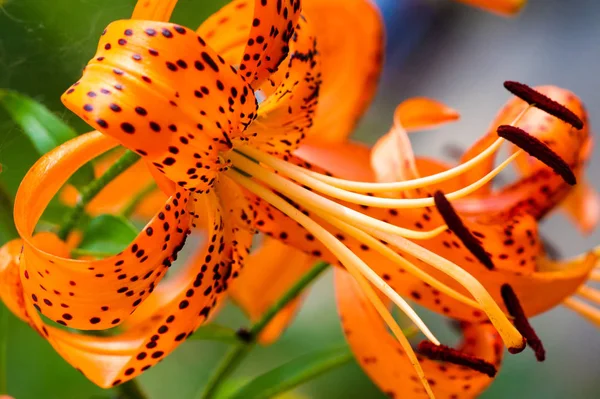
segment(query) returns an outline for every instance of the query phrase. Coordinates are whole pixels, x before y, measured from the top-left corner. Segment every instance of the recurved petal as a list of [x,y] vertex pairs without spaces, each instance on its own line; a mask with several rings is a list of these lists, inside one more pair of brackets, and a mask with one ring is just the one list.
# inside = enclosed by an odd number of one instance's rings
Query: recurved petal
[[23,288],[21,282],[19,266],[23,243],[22,239],[15,239],[4,244],[0,249],[0,299],[7,307],[11,312],[24,321],[28,321],[28,317],[25,308],[23,293]]
[[[319,105],[314,116],[311,129],[314,133],[308,138],[314,142],[339,142],[345,140],[350,135],[355,124],[369,105],[375,91],[382,65],[384,40],[382,19],[376,6],[369,0],[334,1],[302,0],[302,12],[308,21],[317,40],[317,48],[322,66],[321,72],[322,82],[319,92]],[[233,65],[240,63],[252,23],[253,9],[251,2],[246,0],[237,0],[228,4],[205,21],[197,31],[225,60]],[[344,35],[338,35],[343,31]]]
[[213,184],[217,173],[226,167],[218,153],[232,148],[232,140],[240,136],[247,125],[254,119],[257,105],[251,88],[233,67],[229,65],[194,32],[178,25],[151,21],[124,20],[114,22],[107,28],[101,39],[96,56],[86,67],[82,78],[63,95],[62,99],[66,106],[93,126],[142,156],[178,185],[189,190],[204,191]]
[[600,196],[593,186],[585,180],[579,180],[577,185],[560,205],[560,210],[565,213],[578,228],[584,233],[590,233],[597,226],[600,219]]
[[254,0],[254,15],[249,35],[239,68],[240,72],[253,86],[257,87],[276,71],[280,63],[287,57],[290,50],[289,43],[295,33],[295,29],[301,13],[301,0]]
[[[520,177],[514,182],[493,192],[491,182],[471,194],[461,207],[463,211],[471,213],[481,212],[489,214],[525,212],[539,218],[555,208],[568,194],[572,188],[546,166],[536,159],[525,154],[515,160]],[[588,124],[581,130],[574,129],[566,123],[535,108],[529,110],[516,125],[543,142],[564,160],[578,176],[581,174],[591,145]],[[515,119],[528,105],[520,98],[513,98],[507,102],[491,125],[488,133],[467,150],[460,161],[464,162],[474,157],[495,141],[498,137],[496,130],[499,125],[511,124]],[[553,86],[539,86],[534,89],[565,106],[587,123],[587,114],[581,101],[570,91]],[[493,169],[495,158],[491,156],[459,177],[462,185],[468,185],[480,179]],[[513,145],[511,151],[517,151]]]
[[382,66],[384,51],[384,31],[382,18],[376,5],[370,0],[303,0],[303,13],[310,22],[317,39],[317,48],[320,55],[322,67],[322,83],[319,95],[319,105],[316,112],[310,138],[311,142],[328,142],[335,143],[345,141],[351,133],[356,124],[368,107],[376,90]]
[[[30,322],[66,360],[99,386],[111,387],[134,377],[160,361],[207,319],[222,297],[231,279],[237,276],[251,243],[252,233],[249,228],[248,209],[242,205],[243,196],[237,187],[224,178],[215,185],[215,190],[203,195],[195,194],[191,205],[187,203],[189,194],[176,191],[164,207],[125,251],[113,257],[96,261],[69,260],[69,248],[50,232],[32,236],[33,228],[49,200],[79,166],[116,145],[113,140],[96,132],[84,135],[66,143],[42,157],[25,178],[18,193],[15,207],[16,225],[24,240],[25,249],[19,266],[25,307]],[[188,214],[193,215],[193,225],[206,231],[206,241],[198,257],[164,285],[156,285],[174,260],[188,232]],[[123,333],[110,337],[87,336],[47,326],[39,315],[38,311],[61,324],[80,329],[106,329],[122,323]],[[224,203],[219,198],[228,198]]]
[[409,131],[427,129],[456,120],[460,117],[456,111],[437,101],[421,97],[407,99],[398,105],[394,114],[394,123],[390,131],[379,139],[372,150],[371,165],[375,173],[377,182],[391,182],[408,180],[418,178],[419,174],[416,164],[415,156],[407,132]]
[[100,260],[74,260],[69,258],[69,248],[50,232],[34,236],[34,231],[39,218],[51,199],[74,172],[85,163],[116,145],[113,140],[96,132],[77,137],[43,156],[29,171],[22,182],[15,200],[15,224],[25,244],[20,265],[24,293],[46,317],[70,328],[97,330],[114,327],[127,317],[152,291],[164,275],[173,258],[180,249],[188,232],[189,217],[186,211],[187,193],[183,192],[174,193],[134,240],[122,253]]
[[396,109],[394,115],[394,124],[403,126],[407,131],[424,130],[434,128],[444,124],[456,121],[460,118],[460,114],[455,110],[436,100],[424,97],[414,97],[406,100],[399,104]]
[[246,134],[250,145],[261,148],[268,152],[277,152],[281,153],[296,149],[302,140],[310,133],[315,133],[311,129],[315,112],[318,105],[321,81],[320,57],[316,47],[316,38],[313,33],[310,22],[300,18],[297,24],[294,37],[290,41],[290,54],[280,66],[277,72],[271,75],[268,79],[260,88],[259,95],[265,96],[264,100],[259,106],[256,119],[248,128]]
[[[336,298],[345,336],[359,364],[381,391],[391,397],[412,398],[428,398],[403,348],[389,333],[384,323],[358,286],[346,271],[335,268]],[[493,381],[490,377],[475,371],[453,364],[420,358],[420,364],[436,397],[443,398],[459,397],[464,398],[474,398],[484,390]],[[464,352],[482,359],[498,367],[502,359],[502,341],[492,325],[486,322],[485,324],[465,324],[462,328],[464,339],[460,349]]]
[[524,6],[527,2],[527,0],[456,0],[456,1],[480,8],[487,11],[501,15],[506,16],[513,16],[519,13]]
[[[249,256],[243,271],[238,279],[234,281],[229,292],[235,302],[245,311],[252,321],[260,319],[267,310],[278,300],[306,273],[311,269],[315,262],[315,258],[273,239],[266,238],[259,248]],[[278,339],[292,321],[302,303],[302,297],[300,297],[282,309],[267,327],[260,337],[260,342],[267,345]]]

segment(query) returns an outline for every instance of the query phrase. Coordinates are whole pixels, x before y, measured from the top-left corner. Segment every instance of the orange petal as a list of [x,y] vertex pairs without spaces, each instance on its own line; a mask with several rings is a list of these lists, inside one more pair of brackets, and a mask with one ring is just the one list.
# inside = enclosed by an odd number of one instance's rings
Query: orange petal
[[506,16],[513,16],[519,13],[524,6],[527,2],[527,0],[456,0],[456,1],[480,8],[487,11],[501,15]]
[[[428,398],[402,346],[389,334],[386,326],[360,288],[346,272],[340,269],[335,269],[335,281],[337,302],[345,336],[359,364],[381,391],[390,397],[413,398]],[[427,359],[420,359],[420,363],[434,393],[439,398],[459,397],[464,398],[474,398],[492,382],[491,378],[472,370],[449,363],[437,362]],[[503,353],[501,340],[491,323],[463,325],[462,330],[464,337],[461,351],[485,360],[499,367]]]
[[19,259],[23,246],[23,241],[20,239],[15,239],[4,244],[0,249],[0,298],[10,311],[22,320],[27,322],[28,318],[26,313],[23,295],[23,288],[21,283],[19,267]]
[[40,216],[51,199],[74,171],[86,162],[114,146],[113,140],[95,132],[83,135],[60,146],[45,155],[32,167],[23,180],[15,199],[15,224],[24,242],[24,250],[21,262],[21,272],[23,287],[27,297],[33,300],[45,316],[64,325],[80,329],[106,329],[120,323],[147,297],[162,277],[172,257],[179,249],[187,234],[189,221],[185,206],[187,194],[178,192],[165,203],[161,212],[154,216],[132,243],[121,254],[98,261],[68,260],[69,249],[55,236],[48,237],[48,233],[34,237],[33,233]]
[[[244,271],[232,285],[229,292],[233,299],[248,315],[253,322],[260,319],[266,311],[278,301],[304,274],[308,272],[315,263],[315,259],[276,240],[266,238],[262,245],[250,255],[244,267]],[[267,345],[278,339],[279,337],[292,321],[302,301],[298,298],[283,308],[269,324],[260,337],[260,342]]]
[[394,116],[394,124],[391,130],[377,141],[372,150],[372,160],[371,165],[376,174],[378,182],[390,182],[407,180],[419,177],[414,154],[406,131],[431,128],[441,124],[457,120],[460,116],[457,112],[441,103],[427,98],[418,97],[406,100],[397,106]]
[[560,208],[583,233],[589,233],[597,226],[600,219],[600,196],[593,186],[587,182],[579,180],[577,185],[573,190],[561,204]]
[[303,13],[308,19],[317,38],[317,48],[321,57],[323,82],[319,94],[319,104],[314,120],[310,140],[314,142],[342,142],[350,135],[357,122],[369,105],[377,87],[382,65],[384,52],[383,48],[384,42],[383,22],[378,7],[370,0],[302,0]]
[[[491,195],[491,182],[469,196],[473,198],[485,198],[483,202],[473,202],[472,208],[488,213],[497,212],[500,207],[506,212],[513,208],[518,207],[520,211],[530,213],[539,218],[556,206],[570,191],[571,187],[545,165],[536,159],[525,154],[520,156],[515,163],[518,168],[520,178],[515,182]],[[516,125],[545,143],[571,166],[578,176],[585,160],[585,154],[589,149],[589,129],[587,125],[581,130],[572,129],[570,125],[537,109],[530,109]],[[509,124],[528,106],[522,99],[512,98],[502,109],[491,125],[488,133],[466,151],[460,162],[464,162],[474,157],[498,138],[496,130],[499,125]],[[540,86],[535,89],[567,107],[587,123],[587,114],[581,101],[570,91],[553,86]],[[462,185],[468,185],[480,179],[494,168],[494,157],[490,157],[459,177]],[[517,149],[512,145],[512,151]]]
[[142,156],[178,185],[189,190],[203,191],[213,184],[218,172],[225,167],[219,153],[231,148],[233,141],[255,117],[256,103],[252,90],[238,73],[212,50],[195,32],[174,24],[132,20],[121,20],[110,24],[100,42],[96,56],[87,66],[81,80],[73,85],[62,97],[64,104],[87,122]]
[[[51,198],[77,168],[117,144],[111,139],[94,131],[66,143],[42,157],[28,173],[22,183],[15,202],[15,222],[24,242],[25,248],[19,265],[26,313],[32,326],[70,363],[100,387],[110,387],[135,377],[161,360],[208,318],[223,296],[230,279],[236,276],[251,244],[252,231],[248,229],[249,219],[238,212],[249,214],[238,187],[224,177],[215,186],[215,190],[203,195],[195,194],[191,205],[186,204],[188,194],[175,193],[128,248],[119,255],[98,261],[75,261],[68,258],[70,249],[51,232],[31,236],[38,219]],[[192,215],[194,224],[207,230],[207,240],[198,257],[164,285],[155,286],[174,260],[187,234],[188,213]],[[123,333],[109,337],[86,336],[47,326],[37,311],[62,324],[77,328],[109,328],[125,320]],[[227,203],[221,203],[219,198],[228,198]],[[6,286],[2,285],[3,300]]]
[[301,0],[272,1],[254,0],[254,17],[240,66],[238,71],[256,88],[271,74],[276,71],[279,65],[288,55],[289,50],[288,43],[292,38],[295,32],[296,24],[299,20],[301,9]]
[[429,129],[437,127],[446,123],[457,121],[461,117],[458,112],[442,103],[435,100],[423,97],[414,97],[406,100],[399,104],[394,115],[394,123],[402,126],[408,131]]
[[[319,105],[313,120],[311,131],[316,132],[308,138],[314,141],[339,142],[345,140],[362,114],[368,106],[376,88],[381,69],[383,54],[383,24],[378,8],[369,0],[334,1],[302,0],[302,11],[317,39],[316,45],[322,64],[323,82],[319,91]],[[229,3],[210,17],[196,31],[228,62],[234,65],[238,64],[243,57],[243,53],[251,27],[253,15],[253,6],[246,0],[237,0]],[[345,32],[342,37],[338,34],[341,30]],[[347,67],[340,69],[342,63]],[[351,86],[346,83],[353,82]]]
[[[592,261],[583,261],[565,265],[560,271],[552,272],[542,269],[543,251],[537,230],[537,220],[528,214],[505,215],[501,217],[489,217],[485,214],[474,217],[465,218],[464,222],[491,255],[496,267],[491,271],[482,266],[451,232],[443,234],[433,239],[418,242],[423,246],[459,265],[481,282],[499,304],[503,303],[500,291],[501,284],[505,282],[513,286],[527,314],[531,316],[550,309],[575,292],[580,284],[585,281],[593,265]],[[332,227],[315,216],[311,215],[341,240],[358,255],[397,292],[410,297],[427,308],[457,319],[475,321],[485,320],[485,314],[445,295],[381,255]],[[368,164],[368,149],[363,145],[348,143],[326,146],[303,146],[287,159],[304,167],[322,173],[329,172],[338,177],[368,181],[374,179]],[[257,213],[257,228],[273,237],[281,239],[283,233],[285,243],[333,264],[338,264],[334,256],[319,242],[313,239],[294,222],[262,201],[254,199]],[[421,230],[430,230],[442,224],[442,220],[434,208],[408,209],[381,209],[345,204],[344,205],[380,220],[400,226]],[[454,279],[411,257],[406,258],[441,282],[462,293],[467,293]],[[417,166],[422,166],[425,174],[443,170],[444,165],[431,161],[418,160]],[[420,194],[432,193],[437,187],[426,187]],[[448,189],[457,181],[444,183]]]
[[252,146],[262,147],[267,151],[283,152],[295,149],[308,132],[313,132],[309,129],[312,125],[313,117],[318,103],[321,80],[320,73],[320,57],[316,47],[316,41],[309,22],[301,18],[296,27],[294,36],[290,43],[290,56],[282,62],[277,72],[271,75],[267,82],[261,86],[260,91],[267,98],[259,105],[257,118],[248,128],[247,135]]
[[144,20],[165,21],[169,20],[177,2],[177,0],[138,0],[135,7],[132,15],[132,19]]

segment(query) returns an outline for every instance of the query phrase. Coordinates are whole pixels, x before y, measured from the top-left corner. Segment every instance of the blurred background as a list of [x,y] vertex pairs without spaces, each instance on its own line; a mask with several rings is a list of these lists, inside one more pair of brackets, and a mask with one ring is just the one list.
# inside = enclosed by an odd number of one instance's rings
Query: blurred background
[[[505,19],[447,0],[378,0],[387,24],[387,58],[378,96],[356,133],[360,140],[372,142],[390,126],[395,105],[409,96],[430,96],[462,112],[462,121],[439,130],[411,135],[416,153],[453,159],[449,147],[464,148],[481,135],[508,97],[502,86],[504,79],[517,80],[531,85],[554,84],[570,89],[583,99],[590,113],[592,128],[600,125],[600,82],[597,77],[600,61],[600,2],[593,0],[532,0],[517,19]],[[82,67],[93,54],[101,31],[110,21],[130,16],[135,0],[0,0],[0,88],[9,88],[30,95],[44,104],[82,133],[86,126],[60,104],[59,96],[79,75]],[[556,309],[533,320],[534,326],[545,343],[548,354],[546,362],[538,364],[530,353],[508,357],[495,383],[483,394],[482,398],[600,398],[599,366],[600,336],[596,328],[566,309]],[[54,353],[51,347],[27,326],[10,316],[8,332],[8,390],[17,399],[75,399],[108,397],[109,393],[94,386]],[[304,353],[344,342],[334,304],[330,276],[325,276],[315,286],[299,317],[278,343],[255,351],[236,376],[242,380]],[[226,349],[225,344],[189,341],[164,361],[143,375],[140,380],[153,398],[190,398],[201,388]],[[0,111],[0,187],[13,196],[23,175],[37,158],[35,151],[7,116]],[[321,377],[297,390],[305,398],[374,398],[383,397],[354,363]],[[600,242],[600,232],[583,238],[563,217],[555,216],[544,223],[544,232],[564,256],[574,255]],[[180,0],[173,20],[194,27],[223,4],[223,0]],[[232,307],[218,318],[223,323],[236,328],[248,324],[240,312]],[[588,170],[591,182],[600,190],[600,158],[597,150]],[[432,328],[436,332],[447,328],[439,323]],[[0,209],[4,218],[11,208]]]

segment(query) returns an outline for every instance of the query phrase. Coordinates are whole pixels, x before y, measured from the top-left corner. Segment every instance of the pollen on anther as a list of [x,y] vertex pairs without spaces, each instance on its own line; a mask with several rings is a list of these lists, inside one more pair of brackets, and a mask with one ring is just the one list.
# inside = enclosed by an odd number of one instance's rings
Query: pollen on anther
[[517,127],[508,125],[502,125],[497,128],[497,132],[499,136],[514,144],[552,169],[566,181],[570,185],[575,185],[577,181],[575,174],[564,160],[550,148],[540,140],[521,129]]
[[492,364],[482,359],[443,345],[436,345],[429,341],[422,341],[418,346],[418,350],[420,354],[432,360],[438,360],[467,367],[471,369],[487,375],[492,378],[496,375],[497,371],[496,367]]
[[506,307],[509,313],[514,319],[515,328],[523,335],[534,352],[537,360],[541,362],[545,360],[545,350],[543,344],[534,329],[530,324],[518,299],[512,287],[508,284],[503,284],[501,288],[501,294]]
[[572,111],[541,93],[526,85],[515,81],[505,81],[504,86],[509,92],[525,101],[529,104],[547,113],[556,117],[578,129],[582,129],[584,125],[583,121],[574,113]]
[[494,264],[485,250],[479,243],[478,241],[464,224],[461,219],[445,196],[441,191],[437,191],[434,195],[434,201],[439,213],[448,227],[474,256],[487,268],[490,270],[494,270]]

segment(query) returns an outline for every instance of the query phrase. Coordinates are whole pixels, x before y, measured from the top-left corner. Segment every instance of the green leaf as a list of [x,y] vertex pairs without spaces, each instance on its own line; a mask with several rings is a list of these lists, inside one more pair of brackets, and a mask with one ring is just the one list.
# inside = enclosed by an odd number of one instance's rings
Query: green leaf
[[268,399],[273,398],[296,387],[301,384],[327,372],[350,362],[354,358],[349,348],[345,347],[317,351],[297,358],[264,374],[257,377],[231,395],[219,395],[220,397],[230,399]]
[[92,219],[84,232],[83,239],[78,248],[73,252],[76,253],[97,256],[99,257],[113,255],[123,251],[137,236],[138,232],[132,224],[126,219],[121,216],[108,215],[101,215]]
[[230,343],[238,343],[239,339],[237,337],[236,333],[233,329],[217,324],[212,323],[201,327],[188,339],[191,340],[205,340],[218,341]]
[[[71,139],[76,137],[76,132],[72,129],[40,103],[29,97],[11,90],[0,89],[0,105],[4,107],[15,123],[19,125],[25,134],[38,152],[40,156],[48,152],[63,143]],[[82,167],[71,177],[70,182],[75,186],[79,188],[85,185],[94,179],[94,173],[91,165],[87,164]]]

